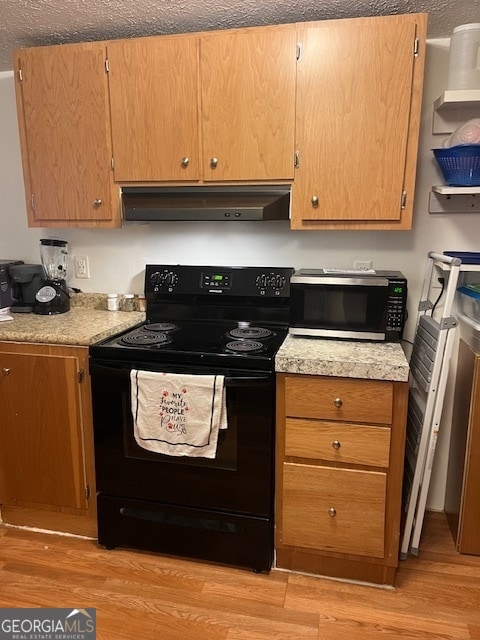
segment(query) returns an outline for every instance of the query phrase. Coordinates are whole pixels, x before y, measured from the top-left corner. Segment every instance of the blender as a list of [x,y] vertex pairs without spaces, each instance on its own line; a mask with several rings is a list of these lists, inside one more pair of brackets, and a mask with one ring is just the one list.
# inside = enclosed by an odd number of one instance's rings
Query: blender
[[66,285],[67,242],[59,239],[41,239],[40,252],[44,273],[43,281],[42,285],[36,294],[36,301],[34,312],[43,315],[49,315],[65,313],[70,310],[70,299]]

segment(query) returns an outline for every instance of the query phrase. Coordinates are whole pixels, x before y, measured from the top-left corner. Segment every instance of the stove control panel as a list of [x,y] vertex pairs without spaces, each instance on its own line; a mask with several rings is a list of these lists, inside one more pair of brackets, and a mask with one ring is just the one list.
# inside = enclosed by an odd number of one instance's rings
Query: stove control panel
[[145,275],[145,292],[148,298],[149,294],[162,295],[212,295],[253,297],[269,297],[288,298],[290,291],[290,278],[293,273],[293,268],[269,267],[227,267],[176,265],[147,265]]
[[221,289],[225,290],[230,289],[231,285],[231,273],[227,271],[221,271],[220,270],[213,272],[202,272],[202,288],[211,289]]
[[288,280],[285,276],[279,273],[270,272],[268,273],[263,273],[256,278],[256,285],[261,294],[264,295],[269,289],[273,291],[275,295],[279,296],[285,288],[287,284]]

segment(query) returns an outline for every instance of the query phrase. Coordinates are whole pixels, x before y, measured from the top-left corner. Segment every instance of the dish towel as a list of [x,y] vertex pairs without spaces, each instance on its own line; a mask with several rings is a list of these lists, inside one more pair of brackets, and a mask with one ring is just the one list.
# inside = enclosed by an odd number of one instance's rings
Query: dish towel
[[131,370],[130,374],[131,386],[131,403],[134,427],[134,434],[137,444],[144,449],[165,455],[215,458],[216,454],[219,429],[227,429],[227,420],[224,375],[187,375]]

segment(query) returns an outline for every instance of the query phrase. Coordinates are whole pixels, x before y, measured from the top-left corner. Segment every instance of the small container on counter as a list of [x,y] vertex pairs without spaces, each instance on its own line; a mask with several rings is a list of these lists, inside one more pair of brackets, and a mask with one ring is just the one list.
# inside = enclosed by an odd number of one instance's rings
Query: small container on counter
[[146,312],[146,297],[143,295],[138,295],[137,300],[137,304],[136,306],[138,311],[142,312]]
[[135,301],[134,294],[124,294],[120,307],[120,310],[127,312],[135,311]]
[[110,293],[108,294],[107,295],[107,309],[110,311],[118,311],[120,308],[120,298],[118,294],[114,293]]

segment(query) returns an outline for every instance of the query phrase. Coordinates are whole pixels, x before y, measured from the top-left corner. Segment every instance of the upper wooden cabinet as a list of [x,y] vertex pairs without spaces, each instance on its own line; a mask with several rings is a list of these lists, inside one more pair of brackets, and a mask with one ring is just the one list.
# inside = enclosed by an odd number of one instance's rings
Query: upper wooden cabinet
[[108,51],[115,180],[121,182],[144,181],[251,181],[292,179],[294,170],[295,79],[296,69],[296,25],[287,25],[186,35],[134,39],[107,43]]
[[405,15],[315,22],[298,25],[298,35],[301,51],[297,72],[296,140],[299,160],[293,187],[292,210],[292,229],[411,229],[425,50],[426,14]]
[[198,56],[199,40],[197,36],[179,35],[114,41],[107,43],[113,143],[115,180],[120,182],[139,181],[196,181],[200,179],[200,172],[198,112],[199,102],[198,73]]
[[205,181],[226,180],[243,180],[256,181],[277,179],[284,180],[292,179],[294,175],[294,141],[296,54],[296,25],[278,26],[208,33],[201,38],[201,115],[204,177]]
[[15,51],[16,90],[26,198],[29,226],[55,227],[76,226],[114,227],[120,225],[119,196],[118,189],[114,186],[111,165],[111,143],[107,76],[105,70],[105,43],[96,43],[43,47]]
[[377,229],[400,230],[411,229],[426,38],[426,14],[334,20],[27,49],[16,51],[17,98],[29,226],[120,226],[119,186],[142,183],[182,184],[291,182],[291,228],[296,229]]

